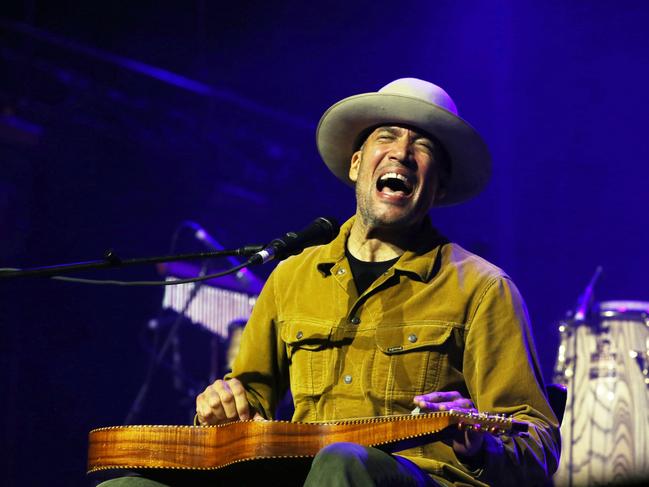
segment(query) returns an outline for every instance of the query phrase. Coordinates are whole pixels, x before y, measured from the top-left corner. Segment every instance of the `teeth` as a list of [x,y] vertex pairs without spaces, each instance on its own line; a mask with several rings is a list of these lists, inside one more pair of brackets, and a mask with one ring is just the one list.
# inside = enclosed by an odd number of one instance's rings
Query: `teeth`
[[390,178],[393,178],[398,179],[406,183],[407,181],[406,177],[400,174],[392,172],[382,175],[380,178],[381,181],[384,181]]

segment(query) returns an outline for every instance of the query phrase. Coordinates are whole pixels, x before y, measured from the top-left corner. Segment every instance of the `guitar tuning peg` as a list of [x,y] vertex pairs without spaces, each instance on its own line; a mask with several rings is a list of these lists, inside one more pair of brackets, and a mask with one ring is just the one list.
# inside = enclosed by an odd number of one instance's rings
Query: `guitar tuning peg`
[[477,423],[467,423],[460,421],[457,425],[458,429],[461,431],[482,431],[482,427],[481,424]]

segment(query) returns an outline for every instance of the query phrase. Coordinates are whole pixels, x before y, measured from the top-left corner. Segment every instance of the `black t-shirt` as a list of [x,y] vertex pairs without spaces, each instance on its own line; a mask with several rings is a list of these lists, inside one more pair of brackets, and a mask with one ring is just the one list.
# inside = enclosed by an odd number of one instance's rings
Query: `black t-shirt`
[[359,295],[363,293],[378,277],[389,269],[392,265],[396,263],[399,257],[387,261],[375,262],[368,262],[359,260],[352,255],[346,247],[345,253],[350,265],[351,270],[357,290]]

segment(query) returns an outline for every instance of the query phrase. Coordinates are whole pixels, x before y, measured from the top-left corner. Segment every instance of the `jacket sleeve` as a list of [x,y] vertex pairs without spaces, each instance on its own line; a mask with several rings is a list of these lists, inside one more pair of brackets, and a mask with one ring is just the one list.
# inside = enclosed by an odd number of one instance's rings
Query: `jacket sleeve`
[[244,330],[241,340],[240,349],[235,359],[232,372],[226,375],[225,379],[234,378],[240,380],[245,387],[250,405],[267,419],[273,419],[278,402],[283,396],[288,387],[288,366],[286,358],[285,346],[279,336],[275,284],[277,271],[273,271],[254,306],[251,316]]
[[486,284],[467,327],[463,364],[465,380],[470,394],[479,411],[512,415],[515,419],[528,422],[530,426],[529,434],[523,436],[498,438],[487,435],[485,439],[485,459],[478,479],[489,484],[518,486],[525,485],[544,485],[557,467],[560,453],[560,439],[557,419],[548,403],[532,337],[526,307],[515,285],[506,277],[497,277]]

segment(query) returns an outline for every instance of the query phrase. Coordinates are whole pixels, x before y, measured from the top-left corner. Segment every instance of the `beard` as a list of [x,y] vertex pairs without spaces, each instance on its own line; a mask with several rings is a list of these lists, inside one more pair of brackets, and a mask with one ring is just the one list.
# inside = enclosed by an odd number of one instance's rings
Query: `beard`
[[408,208],[402,207],[400,211],[388,211],[391,209],[387,205],[383,208],[377,202],[373,201],[371,193],[362,193],[358,185],[356,189],[357,213],[360,217],[364,225],[368,228],[382,228],[388,230],[396,230],[407,229],[417,225],[427,212],[420,212],[415,208]]

